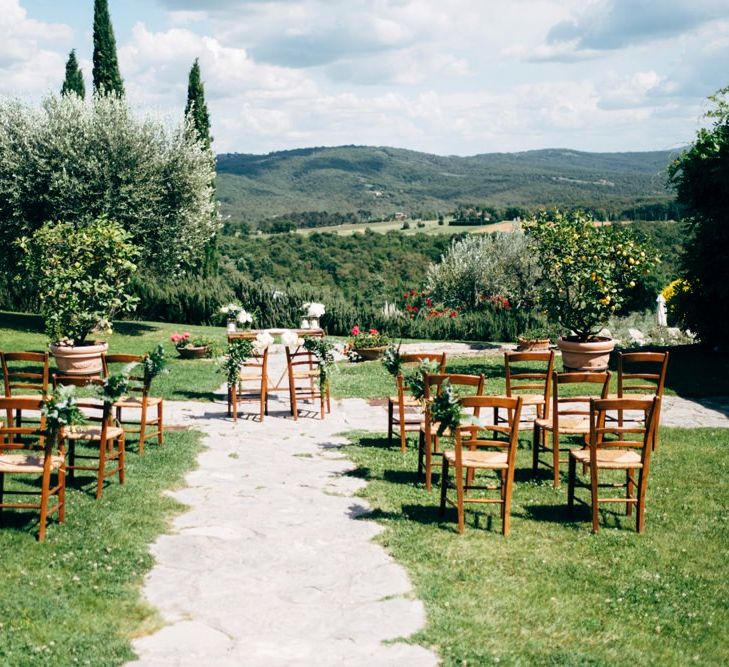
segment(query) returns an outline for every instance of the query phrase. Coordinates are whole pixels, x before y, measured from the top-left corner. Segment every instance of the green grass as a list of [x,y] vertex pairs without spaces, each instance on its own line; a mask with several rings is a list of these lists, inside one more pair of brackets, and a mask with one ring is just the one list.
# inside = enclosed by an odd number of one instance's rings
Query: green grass
[[[669,347],[670,357],[665,391],[666,395],[676,395],[694,398],[729,395],[729,356],[716,353],[696,345]],[[379,361],[356,363],[341,362],[332,381],[332,393],[338,397],[378,398],[394,394],[395,384]],[[476,357],[450,357],[447,361],[447,372],[454,372],[486,375],[485,391],[490,394],[503,393],[505,389],[503,356],[497,355]],[[612,355],[610,368],[612,372],[611,391],[617,392],[617,367],[616,356]],[[557,370],[563,370],[558,356],[555,366]]]
[[4,510],[0,540],[3,591],[0,597],[0,663],[4,665],[66,665],[75,664],[118,665],[134,658],[130,643],[131,637],[153,630],[158,624],[156,612],[141,600],[140,591],[143,578],[154,562],[148,546],[166,527],[171,515],[182,507],[162,492],[180,484],[183,474],[192,468],[199,448],[199,433],[174,431],[167,434],[164,447],[149,444],[144,457],[138,457],[134,442],[127,458],[127,482],[121,487],[115,477],[110,479],[100,501],[94,500],[95,478],[80,470],[74,487],[67,492],[66,525],[58,525],[54,519],[49,525],[45,543],[37,543],[38,513]]
[[[194,334],[200,334],[217,339],[223,349],[226,343],[225,330],[221,327],[211,327],[152,322],[125,322],[115,322],[115,331],[109,339],[109,353],[143,354],[150,351],[159,343],[164,343],[170,372],[155,379],[153,387],[154,394],[172,400],[211,400],[213,391],[224,382],[224,376],[218,372],[215,360],[184,360],[177,358],[175,349],[169,339],[172,333],[188,331]],[[0,351],[46,351],[48,346],[48,339],[44,333],[41,318],[34,315],[0,313]]]
[[410,571],[416,594],[426,605],[428,624],[412,641],[434,648],[446,665],[526,664],[593,665],[624,664],[728,664],[729,570],[726,559],[729,547],[729,431],[718,429],[664,429],[649,480],[645,534],[636,535],[633,520],[609,511],[603,514],[603,528],[597,536],[590,533],[589,511],[582,507],[573,521],[566,515],[566,485],[555,491],[545,473],[532,481],[527,443],[521,443],[513,500],[511,536],[502,538],[496,505],[477,513],[468,509],[466,532],[462,537],[455,532],[455,510],[449,509],[443,522],[438,518],[438,490],[428,493],[415,479],[416,457],[412,448],[403,457],[398,447],[388,448],[384,437],[352,433],[353,445],[346,450],[358,467],[352,474],[370,482],[362,494],[374,508],[373,518],[386,527],[378,540]]

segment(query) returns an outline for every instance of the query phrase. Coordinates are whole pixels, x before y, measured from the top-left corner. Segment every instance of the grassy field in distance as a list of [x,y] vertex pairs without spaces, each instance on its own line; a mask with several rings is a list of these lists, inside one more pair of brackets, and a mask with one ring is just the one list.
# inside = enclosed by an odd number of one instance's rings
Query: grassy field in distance
[[[392,231],[399,231],[406,235],[419,233],[434,234],[483,233],[499,231],[510,231],[514,225],[513,221],[506,221],[478,226],[468,225],[449,225],[447,218],[445,224],[439,226],[437,220],[418,220],[408,219],[402,220],[368,223],[346,224],[312,228],[301,228],[296,230],[299,234],[309,235],[313,233],[333,233],[345,236],[357,233],[361,233],[368,229],[378,233],[386,233]],[[409,224],[409,229],[402,229],[404,222]],[[419,228],[418,224],[424,225]]]

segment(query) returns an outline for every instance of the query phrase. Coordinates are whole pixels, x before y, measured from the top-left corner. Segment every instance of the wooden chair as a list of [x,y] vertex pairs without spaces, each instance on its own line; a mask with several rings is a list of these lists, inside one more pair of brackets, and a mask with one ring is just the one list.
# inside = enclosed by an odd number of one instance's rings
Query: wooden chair
[[[552,376],[554,369],[554,350],[542,352],[537,351],[531,352],[505,351],[504,356],[506,392],[507,397],[521,396],[523,407],[534,406],[534,419],[547,417],[549,413],[552,382]],[[521,419],[525,418],[524,410]],[[495,418],[499,419],[498,413]]]
[[[260,354],[252,354],[241,367],[238,380],[228,392],[228,414],[232,416],[235,422],[238,417],[238,403],[245,401],[259,402],[259,415],[261,423],[268,412],[268,347]],[[256,335],[252,333],[248,336],[237,334],[235,339],[247,338],[255,339]]]
[[[147,439],[157,437],[158,446],[163,446],[164,432],[164,403],[161,397],[150,396],[151,382],[142,368],[146,356],[126,354],[107,354],[104,358],[104,374],[108,377],[111,365],[124,365],[136,363],[141,371],[134,372],[128,376],[130,381],[127,395],[113,404],[116,414],[116,420],[124,429],[125,433],[139,433],[139,454],[143,455]],[[130,410],[139,411],[139,421],[132,421],[124,418],[124,414]],[[155,408],[156,416],[151,416],[150,411]],[[151,426],[152,432],[147,431]]]
[[[397,395],[388,397],[388,445],[391,445],[395,427],[397,427],[400,435],[401,450],[404,454],[406,448],[406,432],[420,432],[420,428],[423,417],[423,413],[420,401],[409,395],[409,389],[406,384],[402,370],[395,378],[396,382]],[[416,353],[400,355],[403,369],[412,369],[427,360],[438,364],[438,373],[445,373],[446,353]]]
[[[78,398],[77,404],[91,424],[70,426],[64,429],[60,437],[67,447],[68,459],[67,469],[69,482],[74,482],[75,470],[92,471],[96,473],[96,500],[102,497],[105,479],[118,474],[120,484],[125,484],[125,431],[114,418],[113,405],[96,398]],[[91,385],[101,386],[104,380],[98,377],[67,376],[55,375],[54,380],[54,387],[60,384],[87,387]],[[93,454],[82,454],[77,452],[77,443],[85,442],[94,448],[98,447],[98,451]],[[77,460],[94,461],[94,464],[77,464]],[[113,466],[110,470],[108,464]]]
[[[589,444],[586,448],[570,450],[569,466],[568,509],[573,513],[575,498],[575,488],[578,486],[591,489],[592,529],[595,534],[599,531],[599,504],[625,503],[627,516],[631,516],[634,505],[637,509],[636,529],[639,534],[644,531],[645,498],[653,443],[657,432],[660,415],[661,399],[656,396],[649,398],[592,399],[590,403],[590,423]],[[630,426],[620,426],[606,420],[609,411],[640,410],[647,416],[644,424],[634,424]],[[604,471],[625,471],[626,477],[624,484],[600,484],[599,473]],[[599,497],[600,488],[625,488],[625,497],[610,496]],[[577,463],[589,469],[590,481],[586,485],[577,481]],[[637,470],[639,475],[636,482],[635,475]]]
[[[40,516],[38,540],[44,542],[48,517],[57,513],[60,524],[65,521],[65,479],[66,471],[65,454],[62,441],[51,442],[45,430],[45,421],[41,415],[40,427],[16,426],[10,421],[7,425],[0,423],[0,511],[4,509],[30,509],[39,510]],[[27,410],[40,412],[44,401],[42,397],[31,398],[3,397],[0,401],[0,411],[19,412]],[[40,478],[40,492],[36,487],[31,490],[5,489],[5,475],[35,476]],[[36,495],[40,493],[39,503],[23,502],[10,503],[5,501],[6,495]],[[56,496],[56,502],[52,506],[51,499]],[[52,477],[55,473],[56,479],[52,484]]]
[[[25,352],[0,352],[0,363],[2,367],[5,397],[26,398],[37,398],[46,396],[49,392],[49,353]],[[10,424],[15,418],[16,426],[20,426],[22,422],[22,412],[16,412],[15,415],[7,412],[7,419]]]
[[[510,513],[518,436],[522,405],[522,397],[473,396],[462,398],[463,409],[504,409],[512,417],[510,424],[482,424],[478,426],[467,426],[457,429],[454,438],[454,450],[443,452],[443,469],[441,479],[440,516],[445,515],[446,503],[457,507],[459,533],[463,533],[465,528],[465,504],[499,504],[501,509],[502,533],[505,537],[510,532]],[[475,472],[489,469],[496,474],[498,484],[476,484]],[[450,466],[454,467],[456,494],[455,502],[447,497],[449,470]],[[499,491],[499,497],[467,497],[468,493],[473,490]]]
[[322,390],[319,380],[320,374],[319,361],[313,353],[299,346],[293,351],[286,346],[287,367],[291,413],[295,420],[298,420],[298,401],[303,400],[320,401],[320,419],[324,419],[326,412],[331,412],[330,391],[329,385]]
[[[669,356],[669,352],[642,352],[618,352],[618,398],[650,398],[657,396],[662,399],[664,392]],[[619,425],[623,426],[624,414],[622,410],[618,414]],[[653,447],[657,447],[658,441],[658,432],[653,441]],[[626,365],[632,370],[626,372]]]
[[[425,472],[425,480],[426,490],[430,491],[432,484],[432,478],[433,456],[438,457],[442,455],[439,449],[438,423],[433,422],[430,411],[430,399],[440,392],[443,382],[447,379],[451,386],[460,390],[467,388],[471,390],[473,394],[479,396],[483,394],[485,375],[449,374],[425,374],[425,412],[420,427],[418,462],[418,477],[422,478]],[[476,407],[473,414],[478,417],[479,411]]]
[[[533,453],[532,472],[536,474],[540,460],[539,456],[542,451],[551,452],[554,488],[559,488],[560,484],[559,467],[561,463],[567,463],[567,459],[560,459],[560,435],[587,437],[590,429],[589,418],[590,413],[589,402],[595,395],[585,394],[566,396],[561,388],[571,385],[577,385],[579,389],[589,391],[592,386],[600,390],[599,398],[607,398],[609,389],[610,373],[606,372],[580,372],[552,373],[552,407],[547,417],[535,419],[533,430]],[[551,433],[551,448],[547,447],[546,433]]]

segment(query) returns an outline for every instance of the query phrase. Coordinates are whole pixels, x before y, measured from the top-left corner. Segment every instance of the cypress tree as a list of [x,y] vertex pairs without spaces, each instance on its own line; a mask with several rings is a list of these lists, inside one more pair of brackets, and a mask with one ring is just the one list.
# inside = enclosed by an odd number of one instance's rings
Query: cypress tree
[[187,102],[185,110],[186,116],[192,114],[193,125],[198,139],[209,149],[212,143],[212,138],[210,135],[210,119],[204,94],[204,86],[202,82],[200,68],[198,59],[196,59],[189,73]]
[[65,79],[62,86],[61,92],[62,96],[71,93],[75,93],[84,100],[85,96],[85,86],[82,71],[78,63],[74,49],[70,52],[68,60],[66,64]]
[[99,94],[114,94],[120,97],[124,96],[124,85],[120,74],[117,56],[116,44],[108,7],[108,0],[94,0],[94,19],[93,40],[94,44],[93,61],[93,77],[94,93]]

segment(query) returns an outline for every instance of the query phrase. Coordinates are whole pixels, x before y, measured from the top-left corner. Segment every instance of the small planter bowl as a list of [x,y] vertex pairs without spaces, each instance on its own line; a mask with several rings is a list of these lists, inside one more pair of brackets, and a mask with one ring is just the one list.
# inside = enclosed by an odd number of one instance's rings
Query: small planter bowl
[[541,339],[532,339],[518,338],[517,341],[519,351],[546,351],[550,349],[551,342],[549,338]]
[[207,357],[208,353],[208,348],[205,346],[187,346],[182,348],[178,348],[177,351],[180,358],[185,359],[202,359]]
[[361,356],[364,360],[369,361],[381,359],[388,346],[380,346],[382,347],[365,348],[355,349],[354,351]]

